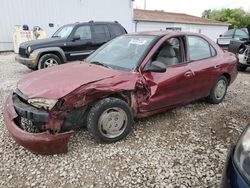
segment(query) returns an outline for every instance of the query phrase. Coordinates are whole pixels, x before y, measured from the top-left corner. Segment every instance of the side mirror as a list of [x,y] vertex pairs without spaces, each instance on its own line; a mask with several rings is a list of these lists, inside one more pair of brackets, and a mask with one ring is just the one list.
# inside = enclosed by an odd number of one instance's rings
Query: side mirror
[[166,65],[159,61],[153,61],[149,66],[144,69],[144,72],[156,72],[161,73],[166,72]]
[[72,40],[73,41],[80,40],[81,39],[80,35],[75,35]]
[[222,37],[222,34],[220,34],[219,37]]

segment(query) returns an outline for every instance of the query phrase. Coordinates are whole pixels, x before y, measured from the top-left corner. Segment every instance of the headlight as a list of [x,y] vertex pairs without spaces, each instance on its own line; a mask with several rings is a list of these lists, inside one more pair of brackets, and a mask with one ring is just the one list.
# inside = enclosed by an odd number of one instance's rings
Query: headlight
[[55,105],[57,102],[57,100],[49,99],[37,98],[33,98],[35,99],[30,99],[29,98],[28,103],[35,107],[39,108],[43,108],[47,110],[51,110]]
[[236,165],[241,172],[245,177],[247,179],[250,181],[250,126],[248,126],[243,133],[240,138],[236,146],[234,154],[234,161]]
[[31,49],[30,45],[27,49],[27,54],[30,54],[31,53]]

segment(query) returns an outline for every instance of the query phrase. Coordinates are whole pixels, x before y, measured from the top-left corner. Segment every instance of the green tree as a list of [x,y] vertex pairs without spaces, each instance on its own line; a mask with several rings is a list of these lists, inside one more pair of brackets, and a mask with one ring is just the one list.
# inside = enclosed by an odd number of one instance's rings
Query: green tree
[[229,9],[228,7],[227,9],[215,10],[208,9],[203,11],[202,16],[204,18],[206,18],[224,22],[231,23],[230,28],[237,28],[248,27],[246,26],[250,25],[250,13],[245,11],[241,8]]

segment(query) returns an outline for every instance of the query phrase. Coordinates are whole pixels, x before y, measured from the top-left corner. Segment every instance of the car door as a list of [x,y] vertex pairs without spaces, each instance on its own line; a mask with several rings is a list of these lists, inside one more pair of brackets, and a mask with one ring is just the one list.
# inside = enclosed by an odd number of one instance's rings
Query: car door
[[110,35],[107,24],[98,24],[96,23],[92,25],[93,31],[92,29],[93,37],[93,47],[95,50],[110,40]]
[[92,38],[93,38],[90,25],[79,25],[81,26],[76,26],[68,40],[68,41],[64,47],[65,54],[68,61],[77,60],[82,60],[84,59],[95,50],[92,44]]
[[210,43],[205,39],[199,36],[193,35],[188,35],[187,38],[187,45],[188,53],[189,65],[191,70],[194,74],[192,86],[192,94],[193,100],[208,96],[211,89],[218,78],[219,74],[217,70],[217,65],[219,60],[217,56],[216,51]]
[[[162,44],[154,54],[151,59],[146,66],[150,66],[150,63],[154,61],[162,61],[163,58],[167,58],[166,65],[166,72],[162,73],[152,72],[144,72],[143,75],[144,78],[149,91],[150,91],[150,95],[146,101],[142,102],[139,106],[140,111],[143,112],[150,111],[159,110],[163,108],[170,108],[176,105],[189,102],[192,94],[193,73],[191,71],[189,65],[186,61],[185,50],[183,37],[174,37],[169,39],[168,39],[162,43]],[[171,43],[171,40],[178,41],[178,44],[170,44],[174,49],[175,53],[171,53],[165,52],[165,57],[160,55],[164,48],[164,45]],[[172,58],[177,58],[177,61],[168,66],[168,58],[172,61]],[[167,57],[168,55],[172,57]]]

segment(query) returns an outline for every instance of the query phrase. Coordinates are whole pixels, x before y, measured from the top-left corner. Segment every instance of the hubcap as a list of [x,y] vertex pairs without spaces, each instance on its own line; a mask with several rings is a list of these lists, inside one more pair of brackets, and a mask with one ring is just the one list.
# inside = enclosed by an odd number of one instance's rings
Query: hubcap
[[221,100],[224,96],[226,92],[227,84],[225,81],[226,80],[220,80],[217,84],[215,90],[215,96],[217,100]]
[[51,58],[50,58],[44,62],[44,68],[51,67],[57,65],[58,65],[58,63],[55,59]]
[[114,138],[120,136],[125,130],[127,126],[128,120],[127,114],[126,113],[123,109],[116,107],[111,107],[113,108],[109,108],[102,113],[98,121],[98,128],[101,134],[106,137],[109,138]]

